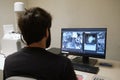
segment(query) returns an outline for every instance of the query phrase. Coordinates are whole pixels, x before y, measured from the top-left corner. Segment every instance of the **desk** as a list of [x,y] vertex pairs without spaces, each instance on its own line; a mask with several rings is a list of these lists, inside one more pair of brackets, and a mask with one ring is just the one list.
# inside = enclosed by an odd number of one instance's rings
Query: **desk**
[[[94,66],[98,66],[100,70],[99,70],[98,74],[93,74],[84,72],[78,71],[75,70],[76,74],[78,75],[82,75],[84,77],[85,75],[85,80],[92,80],[93,77],[97,75],[98,76],[105,77],[105,80],[120,80],[120,62],[118,61],[111,60],[105,59],[98,59],[98,61],[96,65]],[[60,49],[58,48],[51,48],[47,50],[51,52],[53,53],[58,54],[60,53]],[[102,62],[104,62],[108,63],[113,64],[113,67],[111,67],[99,66],[98,64]],[[76,57],[77,56],[69,55],[68,58],[72,59]]]
[[[118,61],[110,60],[98,59],[98,63],[103,62],[105,62],[113,64],[113,67],[106,67],[100,66],[97,64],[96,65],[97,67],[98,65],[100,69],[97,75],[102,76],[107,78],[109,80],[120,80],[120,62]],[[93,74],[79,71],[75,71],[77,75],[85,75],[85,80],[92,80],[93,76],[94,76],[97,74]],[[3,80],[3,70],[4,62],[5,58],[0,56],[0,80]]]
[[107,60],[98,59],[98,63],[103,62],[105,62],[113,64],[113,67],[111,67],[99,66],[97,63],[96,66],[98,66],[100,70],[99,70],[98,74],[93,74],[79,71],[76,71],[75,70],[76,74],[80,75],[84,75],[83,78],[85,75],[85,80],[92,80],[93,77],[97,75],[97,76],[101,76],[102,77],[106,79],[104,80],[120,80],[120,62],[119,61]]

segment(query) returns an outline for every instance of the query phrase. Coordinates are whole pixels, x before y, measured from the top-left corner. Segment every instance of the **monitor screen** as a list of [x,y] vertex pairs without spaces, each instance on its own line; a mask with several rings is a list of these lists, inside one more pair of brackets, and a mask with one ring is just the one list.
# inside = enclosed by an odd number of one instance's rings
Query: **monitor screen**
[[61,53],[71,54],[74,55],[89,57],[101,58],[105,58],[106,52],[106,40],[107,32],[107,28],[62,28],[61,31]]

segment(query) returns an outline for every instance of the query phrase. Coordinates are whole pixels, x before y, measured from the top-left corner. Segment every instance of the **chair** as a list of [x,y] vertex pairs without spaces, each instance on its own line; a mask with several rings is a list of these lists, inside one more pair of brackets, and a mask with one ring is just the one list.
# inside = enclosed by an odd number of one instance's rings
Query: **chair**
[[26,77],[18,76],[13,76],[6,79],[7,80],[36,80],[38,79]]

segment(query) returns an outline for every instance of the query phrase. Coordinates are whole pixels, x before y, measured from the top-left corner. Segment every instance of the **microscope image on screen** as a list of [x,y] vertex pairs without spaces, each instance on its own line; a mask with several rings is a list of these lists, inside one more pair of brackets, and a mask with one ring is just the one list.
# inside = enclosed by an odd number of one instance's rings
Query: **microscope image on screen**
[[97,33],[91,33],[87,32],[83,34],[85,35],[84,38],[85,38],[84,41],[85,39],[84,46],[84,50],[95,51],[96,51],[96,47],[97,37]]
[[91,31],[91,33],[87,32],[85,33],[84,34],[84,50],[87,51],[95,52],[100,53],[104,53],[105,45],[105,33],[103,32],[96,32],[92,33]]
[[63,42],[62,48],[73,49],[77,49],[82,50],[83,37],[82,34],[84,33],[80,32],[76,32],[72,31],[73,32],[65,32],[63,33],[63,37],[62,44]]
[[105,49],[105,33],[103,32],[99,32],[97,35],[97,40],[98,38],[97,43],[97,52],[99,53],[103,53]]
[[85,43],[88,44],[95,44],[96,42],[96,34],[86,33],[85,34]]

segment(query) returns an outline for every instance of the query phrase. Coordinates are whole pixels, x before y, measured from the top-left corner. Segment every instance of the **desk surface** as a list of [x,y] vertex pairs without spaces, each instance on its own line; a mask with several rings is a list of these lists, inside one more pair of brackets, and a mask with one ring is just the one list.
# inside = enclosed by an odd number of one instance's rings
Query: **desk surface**
[[[111,64],[114,66],[112,67],[99,66],[98,64],[95,65],[100,67],[98,68],[100,68],[100,69],[98,73],[99,74],[85,73],[87,72],[76,71],[75,69],[76,74],[79,75],[83,76],[84,78],[84,80],[92,80],[93,77],[97,75],[100,76],[107,78],[107,79],[104,80],[120,80],[119,77],[120,79],[120,62],[118,61],[110,60],[98,59],[98,63],[102,62],[106,62]],[[0,80],[2,80],[1,77],[2,79],[2,74],[4,63],[5,58],[2,56],[0,56]]]
[[113,67],[99,66],[101,65],[96,64],[96,66],[98,66],[100,70],[99,70],[98,74],[93,74],[79,71],[75,71],[77,75],[82,75],[84,78],[84,80],[93,80],[91,79],[95,76],[99,76],[102,77],[106,80],[120,80],[120,76],[119,78],[120,74],[120,62],[118,61],[108,60],[104,60],[100,59],[99,58],[98,63],[104,62],[109,63],[113,65]]

